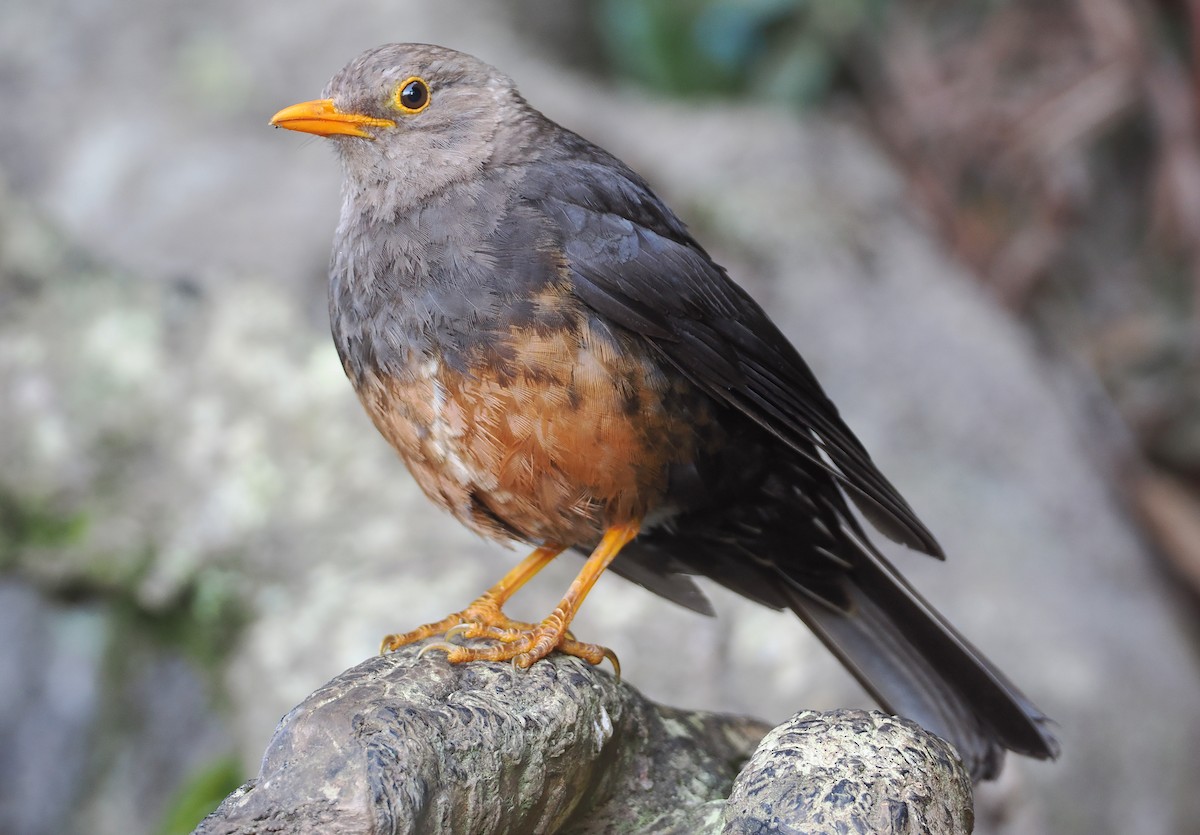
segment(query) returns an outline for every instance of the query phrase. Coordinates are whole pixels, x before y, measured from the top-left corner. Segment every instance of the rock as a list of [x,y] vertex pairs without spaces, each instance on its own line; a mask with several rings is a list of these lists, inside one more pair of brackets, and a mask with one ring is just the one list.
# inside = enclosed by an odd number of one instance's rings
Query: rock
[[951,747],[913,724],[874,711],[802,712],[766,735],[747,764],[746,759],[767,727],[738,717],[674,710],[653,704],[630,686],[576,659],[556,654],[524,671],[496,662],[453,666],[436,656],[419,659],[417,646],[360,663],[319,689],[284,718],[266,752],[259,775],[231,795],[196,831],[196,835],[248,835],[267,832],[399,835],[522,833],[686,833],[690,835],[789,832],[959,833],[971,829],[971,786]]
[[721,835],[756,835],[763,832],[831,833],[965,833],[974,827],[971,783],[951,746],[911,722],[875,711],[840,711],[826,713],[803,711],[768,733],[737,779],[725,809]]

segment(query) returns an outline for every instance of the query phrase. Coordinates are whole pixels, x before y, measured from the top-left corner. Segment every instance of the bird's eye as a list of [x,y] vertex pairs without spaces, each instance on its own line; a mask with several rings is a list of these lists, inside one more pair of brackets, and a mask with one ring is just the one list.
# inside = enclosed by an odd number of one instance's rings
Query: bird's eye
[[398,109],[407,114],[415,114],[424,110],[430,104],[430,94],[428,86],[425,81],[417,77],[410,77],[398,86],[394,95],[394,102]]

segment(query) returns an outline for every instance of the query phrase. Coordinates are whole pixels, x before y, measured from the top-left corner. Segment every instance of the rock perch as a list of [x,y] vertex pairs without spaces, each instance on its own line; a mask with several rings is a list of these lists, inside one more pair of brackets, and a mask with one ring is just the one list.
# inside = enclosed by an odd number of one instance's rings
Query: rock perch
[[282,720],[266,752],[259,775],[234,792],[195,831],[196,835],[249,835],[253,833],[549,833],[843,833],[969,833],[973,817],[971,783],[950,746],[912,723],[872,711],[801,712],[773,730],[752,719],[670,709],[650,702],[628,684],[577,659],[557,654],[525,671],[500,663],[449,664],[439,655],[417,659],[417,646],[369,659],[322,686]]

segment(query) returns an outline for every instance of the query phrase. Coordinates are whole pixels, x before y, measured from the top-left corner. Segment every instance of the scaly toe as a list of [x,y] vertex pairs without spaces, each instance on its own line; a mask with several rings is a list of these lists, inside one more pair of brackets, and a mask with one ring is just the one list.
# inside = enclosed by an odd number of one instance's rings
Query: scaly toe
[[510,619],[493,600],[481,598],[462,611],[450,615],[438,622],[426,624],[408,632],[386,636],[381,643],[381,655],[404,646],[420,642],[432,637],[439,637],[448,641],[455,638],[483,638],[507,642],[513,641],[515,636],[534,629],[535,625]]
[[405,633],[389,634],[381,642],[380,655],[396,650],[403,646],[419,642],[428,638],[442,635],[449,629],[461,623],[463,619],[461,612],[449,616],[438,622],[424,625]]
[[379,654],[383,655],[396,650],[405,645],[404,636],[399,634],[389,634],[382,639],[380,647]]
[[555,649],[565,654],[577,657],[593,665],[598,665],[606,659],[612,664],[616,677],[620,679],[620,664],[616,653],[609,648],[599,645],[580,642],[572,638],[566,638]]
[[[491,623],[482,623],[469,617],[471,613],[463,612],[468,619],[459,621],[445,630],[441,640],[426,644],[418,651],[417,658],[434,651],[444,653],[448,661],[454,664],[475,661],[511,661],[516,668],[527,669],[556,650],[597,665],[607,659],[612,663],[616,676],[620,678],[620,665],[615,653],[606,647],[580,642],[553,620],[535,625],[511,620],[502,615]],[[384,641],[384,651],[403,645],[412,633],[400,636],[388,636]],[[486,645],[470,646],[451,642],[460,639],[481,639],[490,642]],[[497,620],[506,626],[494,625]]]

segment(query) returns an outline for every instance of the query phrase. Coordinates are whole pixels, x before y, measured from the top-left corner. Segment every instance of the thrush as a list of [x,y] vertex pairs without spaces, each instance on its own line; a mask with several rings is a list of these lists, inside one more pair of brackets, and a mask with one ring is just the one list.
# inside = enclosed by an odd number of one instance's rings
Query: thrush
[[[873,462],[796,350],[755,301],[728,276],[642,178],[618,159],[530,107],[509,78],[477,58],[432,45],[392,44],[366,51],[334,76],[321,98],[276,113],[271,124],[333,139],[344,173],[343,203],[331,258],[329,296],[333,339],[347,375],[376,427],[398,452],[427,496],[479,535],[532,545],[531,554],[463,612],[384,640],[384,651],[438,634],[449,661],[510,660],[525,667],[559,649],[598,664],[611,651],[576,640],[568,628],[584,597],[606,568],[698,613],[713,611],[692,577],[704,576],[764,606],[795,611],[885,709],[909,717],[953,743],[976,779],[995,776],[1007,749],[1037,758],[1053,758],[1059,750],[1045,716],[916,592],[872,543],[850,503],[879,534],[941,559],[939,543]],[[567,549],[589,555],[555,611],[537,624],[510,620],[502,607],[539,570]],[[455,636],[491,640],[452,643]]]

